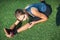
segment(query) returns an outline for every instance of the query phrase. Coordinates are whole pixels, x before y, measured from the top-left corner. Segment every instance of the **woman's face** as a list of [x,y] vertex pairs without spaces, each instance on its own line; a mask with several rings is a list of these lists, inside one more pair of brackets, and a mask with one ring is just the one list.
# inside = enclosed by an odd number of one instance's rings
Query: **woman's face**
[[20,15],[16,18],[19,20],[24,21],[29,18],[28,17],[26,14],[25,14],[21,15]]
[[22,21],[24,19],[24,15],[19,15],[17,18],[17,19]]

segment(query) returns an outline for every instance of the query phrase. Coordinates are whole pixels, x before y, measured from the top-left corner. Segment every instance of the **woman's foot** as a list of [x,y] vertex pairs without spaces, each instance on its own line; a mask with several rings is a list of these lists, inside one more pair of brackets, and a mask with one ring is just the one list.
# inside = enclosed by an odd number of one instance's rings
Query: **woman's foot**
[[10,38],[13,37],[14,33],[13,34],[12,30],[5,28],[4,29],[4,30],[6,37]]

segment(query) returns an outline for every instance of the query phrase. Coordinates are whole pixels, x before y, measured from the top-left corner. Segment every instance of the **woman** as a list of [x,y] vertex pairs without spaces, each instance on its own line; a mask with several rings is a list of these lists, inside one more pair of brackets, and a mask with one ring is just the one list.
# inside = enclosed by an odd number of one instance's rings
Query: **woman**
[[[13,37],[14,34],[21,32],[30,28],[34,26],[32,25],[38,24],[36,23],[44,22],[48,20],[48,16],[50,15],[51,11],[50,7],[46,4],[44,0],[41,0],[41,3],[38,3],[32,4],[28,6],[23,10],[22,9],[18,9],[15,11],[15,15],[17,19],[17,21],[9,28],[11,29],[4,28],[4,33],[5,31],[6,36],[10,38]],[[13,30],[15,29],[14,28],[20,23],[18,22],[25,21],[27,19],[29,19],[29,22],[18,29]]]

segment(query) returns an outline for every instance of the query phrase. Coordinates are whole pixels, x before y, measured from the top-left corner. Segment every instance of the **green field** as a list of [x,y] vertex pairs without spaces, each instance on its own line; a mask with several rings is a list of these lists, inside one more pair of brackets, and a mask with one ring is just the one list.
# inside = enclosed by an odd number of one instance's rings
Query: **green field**
[[[30,4],[39,2],[39,0],[0,0],[0,40],[60,40],[60,18],[59,20],[60,16],[60,11],[59,13],[60,9],[60,5],[59,7],[60,4],[60,0],[46,0],[47,3],[51,5],[52,9],[52,13],[49,17],[48,21],[44,22],[45,23],[40,23],[36,25],[35,24],[32,28],[27,30],[15,35],[13,38],[8,38],[6,37],[4,32],[3,29],[5,28],[9,28],[16,20],[15,16],[14,15],[14,11],[19,8],[24,8],[25,6]],[[23,22],[24,25],[26,22]],[[58,9],[59,9],[59,10],[58,11]],[[57,22],[56,23],[56,21],[57,21]],[[57,24],[57,25],[56,26],[56,24]]]

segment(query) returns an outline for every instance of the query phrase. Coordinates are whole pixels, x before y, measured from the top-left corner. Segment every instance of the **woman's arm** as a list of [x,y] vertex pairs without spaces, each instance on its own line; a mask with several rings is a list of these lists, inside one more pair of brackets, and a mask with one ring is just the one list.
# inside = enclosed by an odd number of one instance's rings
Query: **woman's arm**
[[17,20],[16,21],[16,22],[10,26],[10,29],[14,29],[16,25],[21,21]]

